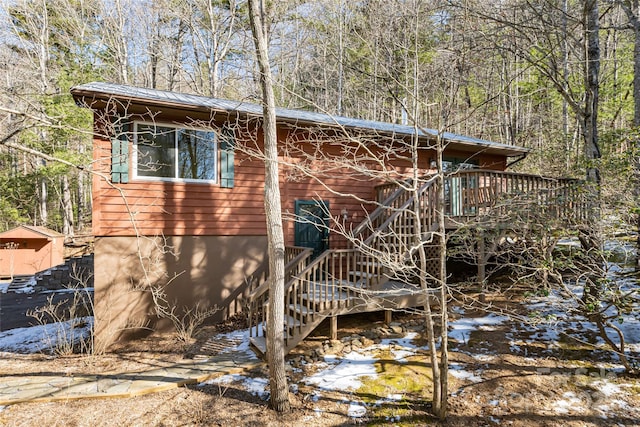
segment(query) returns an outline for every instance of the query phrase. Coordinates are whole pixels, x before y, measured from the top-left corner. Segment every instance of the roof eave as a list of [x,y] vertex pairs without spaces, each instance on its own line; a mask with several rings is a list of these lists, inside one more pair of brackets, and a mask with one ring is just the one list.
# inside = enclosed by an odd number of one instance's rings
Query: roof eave
[[503,144],[498,145],[496,144],[484,144],[480,142],[464,141],[453,139],[449,140],[449,145],[453,148],[460,149],[464,151],[468,151],[481,152],[487,154],[500,154],[509,157],[516,157],[528,154],[532,151],[528,148]]
[[[109,101],[114,99],[131,104],[184,110],[210,114],[225,114],[231,117],[250,117],[258,119],[263,115],[254,113],[245,110],[218,108],[186,102],[161,100],[140,96],[116,94],[94,88],[90,89],[84,89],[80,86],[75,86],[70,91],[74,99],[79,106],[95,109],[104,108]],[[451,148],[464,151],[481,152],[488,154],[497,154],[509,157],[516,157],[529,153],[531,149],[503,144],[479,141],[460,140],[455,138],[445,138]],[[371,131],[371,129],[341,124],[338,119],[333,121],[327,120],[318,121],[287,117],[281,114],[277,114],[277,122],[300,126],[316,126],[321,125],[353,130]],[[414,134],[407,132],[382,130],[378,129],[374,131],[380,135],[409,137]],[[435,139],[435,135],[421,135],[420,138],[431,141]]]
[[[110,100],[114,100],[124,101],[131,104],[149,106],[170,108],[195,111],[204,112],[210,112],[213,108],[188,103],[176,102],[172,102],[142,97],[132,96],[126,96],[95,90],[86,90],[75,87],[70,91],[75,101],[78,106],[93,109],[102,109]],[[217,110],[219,112],[224,112],[233,113],[233,111]]]

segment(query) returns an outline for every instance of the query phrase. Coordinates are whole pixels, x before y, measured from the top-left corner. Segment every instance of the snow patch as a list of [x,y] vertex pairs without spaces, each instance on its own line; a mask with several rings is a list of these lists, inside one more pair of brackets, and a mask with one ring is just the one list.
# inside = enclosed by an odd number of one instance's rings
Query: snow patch
[[381,348],[388,347],[393,356],[395,361],[402,362],[407,362],[406,358],[412,356],[416,355],[417,346],[413,345],[413,340],[419,336],[416,332],[410,332],[403,338],[387,339],[383,339],[378,346],[372,346],[366,350],[370,350],[378,347]]
[[257,396],[264,400],[268,399],[269,395],[268,389],[269,385],[268,379],[264,378],[256,378],[246,377],[242,383],[245,389],[252,394]]
[[2,332],[0,332],[0,351],[20,353],[34,353],[51,349],[55,349],[59,345],[72,342],[78,342],[89,337],[93,326],[93,317],[84,317],[70,320],[63,322],[46,324],[23,328],[17,328]]
[[556,413],[561,414],[568,414],[570,411],[583,410],[582,403],[580,399],[576,395],[574,392],[565,392],[563,395],[563,399],[559,400],[552,404],[552,407]]
[[491,313],[483,317],[467,318],[461,318],[449,323],[450,329],[448,337],[462,343],[467,343],[472,332],[478,330],[491,331],[496,329],[496,326],[500,325],[508,321],[508,317]]
[[365,406],[362,404],[358,402],[351,402],[349,405],[347,413],[348,416],[354,418],[361,418],[365,416],[367,411]]
[[482,381],[482,378],[474,373],[466,370],[464,368],[461,364],[453,362],[449,364],[449,373],[456,378],[470,381],[476,383]]
[[590,385],[598,391],[607,397],[623,393],[623,391],[620,386],[616,384],[609,381],[603,380],[599,380],[591,383]]
[[356,352],[352,352],[345,355],[341,360],[333,355],[329,355],[325,356],[325,361],[330,367],[313,375],[308,377],[304,380],[306,384],[317,386],[320,390],[331,391],[338,391],[355,390],[361,386],[363,377],[376,377],[377,373],[374,364],[378,360],[370,354],[363,354]]
[[268,388],[269,384],[267,378],[255,377],[249,377],[238,374],[228,374],[197,384],[201,387],[207,385],[221,385],[228,386],[233,383],[239,385],[248,392],[265,400],[269,397],[269,393]]
[[38,293],[43,294],[48,294],[53,293],[57,294],[72,293],[93,293],[95,288],[91,287],[83,288],[85,287],[81,287],[77,288],[65,288],[53,290],[44,290]]
[[489,362],[493,362],[496,358],[496,356],[494,355],[480,354],[473,354],[472,357],[476,360],[480,362],[488,363]]
[[[378,376],[375,365],[378,359],[375,355],[377,351],[386,350],[391,352],[395,360],[401,363],[406,362],[406,357],[417,355],[419,347],[414,344],[413,340],[419,335],[414,331],[401,338],[384,339],[379,343],[357,351],[352,351],[339,358],[334,355],[325,355],[323,362],[316,364],[319,369],[315,374],[305,378],[304,383],[315,386],[316,390],[309,398],[315,402],[319,400],[323,391],[353,391],[362,386],[362,381],[366,378],[374,379]],[[345,401],[348,405],[347,414],[353,418],[361,418],[365,416],[367,411],[366,404],[356,400]],[[402,394],[390,394],[385,398],[379,400],[373,404],[379,406],[389,402],[395,402],[400,401],[404,398]],[[399,421],[400,417],[391,417],[386,420],[391,422],[395,420]]]

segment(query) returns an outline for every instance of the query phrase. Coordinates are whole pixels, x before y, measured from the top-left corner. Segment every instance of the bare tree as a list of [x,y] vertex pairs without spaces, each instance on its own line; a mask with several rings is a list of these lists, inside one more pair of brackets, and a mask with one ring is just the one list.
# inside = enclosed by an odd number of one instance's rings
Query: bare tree
[[284,294],[285,276],[284,263],[285,249],[280,192],[275,102],[268,50],[267,31],[264,21],[265,10],[260,0],[249,0],[249,13],[260,74],[260,82],[262,89],[263,123],[265,162],[265,193],[264,198],[267,227],[269,267],[269,310],[267,340],[267,356],[270,374],[271,406],[278,412],[290,411],[290,405],[284,359],[285,350],[282,325],[284,324]]
[[[633,125],[636,129],[640,127],[640,2],[637,0],[613,0],[613,3],[619,5],[622,9],[627,17],[629,25],[633,34],[633,96],[634,102]],[[640,270],[640,139],[635,138],[635,152],[632,157],[634,176],[634,200],[636,213],[637,243],[637,251],[636,268]]]

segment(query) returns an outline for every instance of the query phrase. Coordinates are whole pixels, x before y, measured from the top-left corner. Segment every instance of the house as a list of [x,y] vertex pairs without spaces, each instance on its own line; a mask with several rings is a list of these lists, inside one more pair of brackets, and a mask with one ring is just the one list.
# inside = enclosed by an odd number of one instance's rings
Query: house
[[36,226],[21,225],[13,229],[0,233],[0,278],[12,278],[19,275],[31,275],[63,263],[64,259],[64,235],[44,227]]
[[[122,85],[94,82],[71,88],[76,104],[94,111],[93,166],[93,233],[95,237],[95,322],[97,338],[106,344],[152,321],[153,305],[148,292],[148,285],[162,286],[175,307],[193,307],[197,304],[222,307],[221,315],[228,316],[244,308],[254,309],[256,347],[260,347],[266,291],[266,233],[263,203],[264,169],[261,157],[261,105]],[[288,300],[295,308],[286,327],[299,330],[287,344],[290,349],[322,320],[356,310],[348,301],[354,288],[344,285],[355,268],[360,289],[386,285],[390,271],[373,266],[380,258],[375,251],[394,246],[399,254],[407,245],[406,236],[381,232],[385,227],[416,226],[398,212],[416,201],[397,185],[406,181],[415,170],[420,177],[433,172],[436,157],[435,142],[439,136],[447,144],[443,155],[446,165],[459,171],[446,182],[446,208],[450,219],[477,216],[502,194],[517,188],[566,188],[564,181],[504,172],[510,163],[527,155],[527,149],[464,136],[401,125],[339,117],[309,111],[277,109],[278,137],[281,148],[281,190],[287,254],[288,293]],[[433,179],[418,188],[419,197],[429,197],[422,202],[425,233],[432,231],[436,208]],[[365,255],[353,245],[353,237],[375,249]],[[420,302],[395,290],[403,305]],[[364,310],[384,308],[386,303],[358,304]],[[311,309],[311,297],[325,298]],[[327,280],[311,285],[321,277]]]

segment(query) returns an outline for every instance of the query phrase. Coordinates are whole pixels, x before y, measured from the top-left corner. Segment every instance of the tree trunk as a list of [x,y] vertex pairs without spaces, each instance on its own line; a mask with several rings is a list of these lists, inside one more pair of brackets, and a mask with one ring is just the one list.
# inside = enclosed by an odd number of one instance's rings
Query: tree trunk
[[587,163],[586,178],[596,192],[600,182],[600,176],[596,161],[601,157],[598,140],[598,129],[597,125],[599,80],[600,60],[599,33],[599,21],[598,4],[597,0],[587,0],[584,5],[584,14],[586,22],[586,38],[587,42],[586,57],[585,107],[584,124],[585,158]]
[[639,8],[640,2],[634,0],[629,7],[624,8],[634,33],[634,56],[633,60],[634,66],[633,87],[634,109],[634,117],[633,122],[635,127],[640,127],[640,6]]
[[[597,0],[589,0],[584,3],[583,15],[585,22],[585,39],[587,44],[585,54],[585,95],[583,125],[584,147],[584,154],[586,165],[587,196],[592,216],[590,224],[584,228],[581,240],[585,245],[585,250],[600,249],[600,237],[597,225],[599,218],[600,186],[600,176],[598,166],[598,162],[601,156],[598,140],[598,132],[597,119],[599,99],[598,95],[599,85],[600,56],[599,37],[599,16]],[[598,291],[591,286],[592,297],[597,298],[593,293]]]
[[[623,7],[631,24],[634,34],[634,56],[633,60],[634,66],[633,89],[634,107],[634,117],[633,124],[636,129],[640,129],[640,3],[638,0],[630,1],[630,5]],[[633,159],[634,171],[634,203],[637,210],[636,216],[637,236],[637,247],[636,268],[640,270],[640,139],[636,138],[636,147],[635,155]]]
[[[85,184],[85,180],[86,176],[84,171],[78,171],[77,176],[77,200],[76,204],[77,208],[76,225],[78,230],[83,231],[85,226],[86,206]],[[78,152],[82,155],[86,151],[84,146],[81,142],[78,146]]]
[[446,281],[447,274],[446,269],[447,250],[446,243],[445,210],[444,212],[445,201],[443,155],[444,148],[441,136],[439,135],[437,145],[437,166],[439,177],[438,176],[437,198],[439,207],[438,212],[439,256],[439,266],[438,277],[441,317],[440,322],[441,330],[440,339],[441,343],[440,354],[440,380],[438,385],[440,388],[440,396],[439,411],[435,413],[441,420],[445,419],[447,414],[448,392],[448,312],[447,301],[448,295]]
[[[427,256],[424,243],[420,241],[423,231],[421,227],[422,222],[421,215],[418,190],[420,186],[417,176],[417,162],[414,166],[413,194],[412,195],[415,201],[413,205],[413,213],[415,216],[415,225],[414,236],[418,249],[420,278],[419,278],[421,289],[425,297],[425,303],[424,307],[425,315],[425,327],[429,349],[432,369],[432,385],[433,387],[432,406],[433,413],[437,415],[441,414],[441,406],[442,400],[440,382],[441,384],[441,374],[437,351],[434,323],[434,315],[431,306],[431,290],[428,285]],[[417,149],[414,149],[416,161],[417,159]]]
[[47,224],[48,219],[47,200],[48,196],[47,191],[47,187],[46,178],[42,177],[40,182],[39,201],[39,209],[41,224],[45,227]]
[[68,176],[63,174],[61,181],[62,191],[62,195],[63,231],[64,236],[65,234],[65,239],[73,239],[74,235],[74,219],[72,201],[71,192],[69,184]]
[[78,175],[77,200],[77,212],[76,221],[77,229],[81,231],[84,229],[85,208],[84,183],[84,175],[81,171]]
[[[562,73],[563,77],[562,82],[564,92],[568,94],[569,88],[569,60],[568,29],[568,0],[563,0],[562,7],[562,33],[564,37],[561,43],[562,67]],[[567,100],[564,96],[562,99],[562,127],[563,133],[562,135],[565,141],[566,159],[566,164],[567,170],[570,170],[572,163],[572,139],[569,132],[569,105]]]
[[427,267],[426,253],[424,245],[419,245],[419,258],[421,274],[420,275],[420,284],[425,296],[425,303],[424,307],[425,313],[425,329],[427,333],[427,340],[430,352],[430,358],[432,369],[432,383],[433,387],[432,406],[433,413],[437,415],[441,412],[441,389],[439,385],[441,381],[440,365],[438,361],[433,314],[431,307],[430,290],[428,286],[426,269]]
[[284,258],[285,252],[278,170],[277,136],[274,92],[269,60],[266,32],[262,18],[261,0],[249,0],[249,12],[252,32],[258,60],[263,97],[263,110],[264,120],[263,124],[264,138],[265,168],[265,208],[267,227],[269,267],[269,284],[270,288],[267,339],[267,358],[269,370],[271,397],[271,406],[278,412],[289,411],[290,406],[284,359],[285,349],[283,333],[284,317]]

